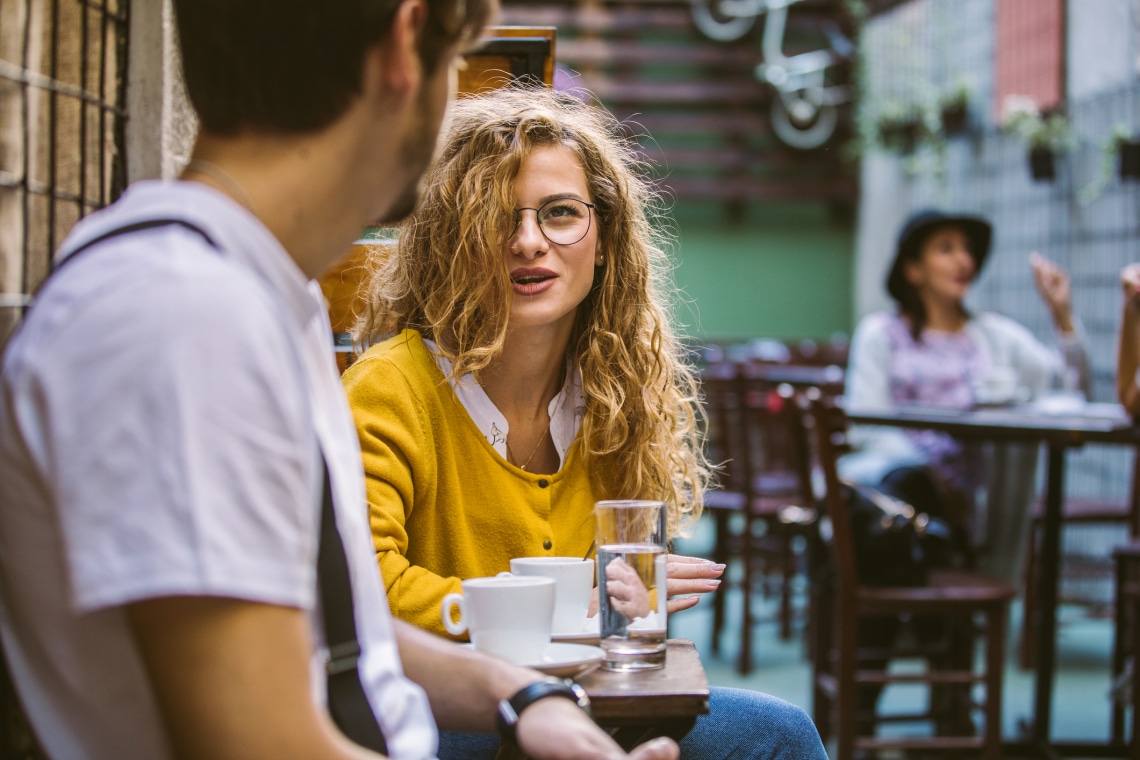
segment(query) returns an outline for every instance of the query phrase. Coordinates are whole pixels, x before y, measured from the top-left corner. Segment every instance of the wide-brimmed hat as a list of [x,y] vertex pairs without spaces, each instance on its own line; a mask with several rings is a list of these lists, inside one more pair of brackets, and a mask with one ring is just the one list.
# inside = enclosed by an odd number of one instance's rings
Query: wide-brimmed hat
[[971,241],[971,252],[975,261],[975,277],[981,270],[989,253],[993,227],[983,218],[964,214],[951,214],[935,209],[923,209],[911,215],[899,233],[895,257],[888,275],[886,286],[891,296],[898,301],[902,301],[907,283],[904,272],[904,263],[916,254],[926,237],[934,228],[948,225],[960,228]]

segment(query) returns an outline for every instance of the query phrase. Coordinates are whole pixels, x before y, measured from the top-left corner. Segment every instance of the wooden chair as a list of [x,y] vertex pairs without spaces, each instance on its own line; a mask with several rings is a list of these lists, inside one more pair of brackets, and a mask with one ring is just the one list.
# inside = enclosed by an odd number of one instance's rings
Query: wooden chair
[[[1115,591],[1115,617],[1112,673],[1115,687],[1111,720],[1111,736],[1113,744],[1127,746],[1129,759],[1140,760],[1140,711],[1137,707],[1137,701],[1140,696],[1140,672],[1136,659],[1140,652],[1140,540],[1134,539],[1127,544],[1117,547],[1113,553],[1116,574]],[[1125,738],[1125,715],[1131,703],[1131,731],[1129,737]],[[1126,684],[1121,682],[1126,677],[1126,663],[1131,659],[1131,676]]]
[[[1063,526],[1124,526],[1132,539],[1140,538],[1140,448],[1134,458],[1130,493],[1127,501],[1108,501],[1088,499],[1067,499],[1063,505]],[[1019,644],[1019,666],[1024,669],[1031,669],[1034,663],[1036,639],[1034,625],[1037,607],[1037,581],[1039,572],[1037,548],[1043,515],[1043,504],[1037,503],[1035,507],[1027,542],[1023,576],[1024,584],[1023,621]],[[1110,581],[1114,576],[1114,564],[1108,560],[1101,545],[1088,552],[1069,552],[1061,556],[1060,581],[1063,585],[1065,578],[1079,578],[1086,581]],[[1104,607],[1104,600],[1090,598],[1076,594],[1059,596],[1059,603]]]
[[[918,587],[868,587],[857,580],[854,540],[848,505],[837,472],[837,457],[846,450],[847,420],[839,399],[809,391],[818,461],[826,486],[825,503],[831,535],[828,554],[832,564],[831,583],[812,585],[813,717],[824,741],[834,736],[837,742],[836,760],[851,760],[857,750],[910,749],[980,751],[980,757],[990,760],[1002,757],[1001,724],[1004,649],[1009,607],[1016,590],[1008,584],[965,571],[933,570],[926,585]],[[896,738],[857,736],[857,720],[866,724],[939,719],[934,711],[903,715],[858,714],[857,695],[859,687],[884,686],[897,683],[925,683],[943,689],[984,684],[984,730],[981,736],[942,735]],[[967,651],[935,653],[918,649],[870,652],[860,648],[856,633],[861,621],[902,616],[942,618],[970,626]],[[925,656],[929,664],[923,673],[894,673],[868,667],[868,663],[902,655]],[[980,617],[986,639],[984,667],[976,673],[973,663],[973,626]]]
[[[726,488],[706,494],[706,509],[713,515],[716,527],[713,560],[725,563],[738,556],[743,566],[740,585],[742,601],[738,671],[744,675],[752,671],[751,638],[753,623],[753,593],[757,579],[762,579],[764,590],[769,592],[769,579],[775,577],[780,601],[778,617],[781,637],[791,639],[793,583],[802,562],[795,549],[796,538],[802,531],[794,516],[804,514],[803,510],[788,511],[789,507],[810,508],[813,502],[806,437],[791,387],[772,384],[754,376],[748,365],[722,361],[705,368],[702,381],[709,418],[710,457],[726,466],[720,480]],[[725,617],[724,589],[714,596],[712,647],[718,653]]]

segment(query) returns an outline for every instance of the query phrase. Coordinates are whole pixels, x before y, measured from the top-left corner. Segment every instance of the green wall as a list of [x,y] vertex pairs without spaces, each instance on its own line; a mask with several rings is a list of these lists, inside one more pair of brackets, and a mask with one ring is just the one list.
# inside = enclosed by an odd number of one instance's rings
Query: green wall
[[678,204],[673,212],[677,235],[675,280],[682,293],[677,315],[685,333],[695,337],[724,338],[825,338],[838,331],[851,333],[854,221],[834,214],[823,204],[793,204],[753,203],[739,223],[729,223],[721,204]]

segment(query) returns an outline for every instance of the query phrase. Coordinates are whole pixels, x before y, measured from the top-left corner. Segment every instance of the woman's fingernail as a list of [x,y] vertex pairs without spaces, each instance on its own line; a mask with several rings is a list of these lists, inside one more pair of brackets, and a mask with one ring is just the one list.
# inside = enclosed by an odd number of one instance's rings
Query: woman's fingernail
[[719,571],[725,569],[727,565],[723,564],[708,562],[711,569]]
[[706,586],[713,588],[717,587],[721,584],[721,580],[717,579],[709,579],[705,581]]

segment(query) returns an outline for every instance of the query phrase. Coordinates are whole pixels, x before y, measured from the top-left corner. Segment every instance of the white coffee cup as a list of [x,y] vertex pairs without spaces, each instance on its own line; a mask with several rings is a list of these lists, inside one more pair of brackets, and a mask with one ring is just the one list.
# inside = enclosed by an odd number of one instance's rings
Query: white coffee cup
[[[463,594],[452,593],[444,597],[441,606],[442,623],[449,633],[457,636],[467,632],[475,649],[519,664],[534,664],[540,662],[544,651],[550,641],[556,582],[552,578],[503,575],[496,577],[473,578],[462,581]],[[459,622],[452,620],[452,607],[459,607]]]
[[552,578],[556,583],[553,619],[553,633],[558,634],[573,634],[582,633],[586,623],[594,577],[594,561],[575,557],[524,557],[511,560],[511,571],[514,576],[532,576]]

